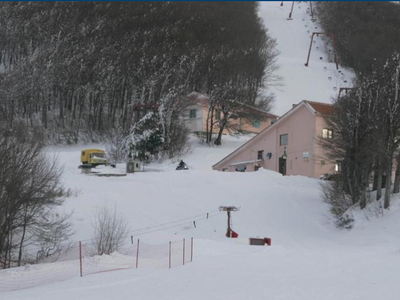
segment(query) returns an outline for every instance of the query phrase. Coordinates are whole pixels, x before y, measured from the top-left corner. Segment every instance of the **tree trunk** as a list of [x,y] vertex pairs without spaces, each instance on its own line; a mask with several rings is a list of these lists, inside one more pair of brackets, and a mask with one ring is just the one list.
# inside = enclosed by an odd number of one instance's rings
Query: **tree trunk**
[[400,152],[397,156],[397,163],[395,177],[393,192],[395,194],[400,192]]
[[384,207],[385,209],[389,208],[390,204],[391,185],[392,171],[392,162],[389,158],[388,165],[388,166],[386,170],[386,187],[384,201]]
[[208,145],[209,141],[209,126],[210,116],[210,112],[211,106],[210,106],[207,113],[206,124],[206,142]]
[[362,180],[361,185],[360,190],[361,188],[360,195],[360,208],[362,209],[366,207],[366,201],[367,191],[369,184],[370,171],[364,171],[362,177],[361,182]]
[[225,129],[227,122],[227,116],[224,114],[223,118],[220,123],[219,126],[220,124],[220,126],[217,139],[215,140],[214,144],[220,146],[221,144],[223,130]]
[[210,127],[211,127],[209,131],[209,137],[208,141],[211,142],[212,140],[213,131],[214,121],[214,107],[210,107],[211,111],[210,118]]
[[26,219],[23,226],[23,230],[20,243],[19,247],[18,262],[18,268],[21,265],[22,255],[23,244],[24,242],[26,231],[26,222],[27,224]]
[[381,199],[382,195],[382,181],[383,171],[383,167],[380,163],[376,171],[377,172],[376,177],[377,178],[376,183],[376,199],[377,201]]

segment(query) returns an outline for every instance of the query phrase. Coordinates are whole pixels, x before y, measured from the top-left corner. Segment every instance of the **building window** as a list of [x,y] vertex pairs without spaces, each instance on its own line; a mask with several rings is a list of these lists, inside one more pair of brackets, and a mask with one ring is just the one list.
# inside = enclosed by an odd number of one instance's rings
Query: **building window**
[[325,160],[321,160],[321,165],[325,165]]
[[257,159],[259,160],[263,160],[264,152],[265,151],[261,150],[257,152]]
[[196,117],[196,111],[197,113],[196,109],[191,109],[189,112],[189,118],[191,119],[195,119]]
[[280,135],[280,144],[281,146],[288,145],[288,134],[284,134]]
[[323,129],[322,134],[322,138],[327,139],[332,139],[333,137],[333,131],[328,129]]
[[260,128],[260,119],[258,118],[254,118],[253,121],[253,127],[256,128]]
[[341,161],[336,161],[335,167],[335,171],[339,173],[341,172],[341,164],[342,166]]
[[238,166],[240,167],[236,167],[235,170],[237,172],[245,172],[246,170],[246,166]]

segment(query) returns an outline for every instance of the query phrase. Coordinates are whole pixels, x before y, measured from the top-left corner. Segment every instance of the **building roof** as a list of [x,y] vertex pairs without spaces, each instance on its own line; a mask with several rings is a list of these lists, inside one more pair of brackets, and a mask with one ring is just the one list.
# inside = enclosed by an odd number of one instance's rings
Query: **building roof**
[[331,104],[323,103],[319,102],[315,102],[307,100],[303,100],[307,103],[315,110],[315,112],[319,114],[324,116],[328,116],[332,115],[334,110],[334,106]]

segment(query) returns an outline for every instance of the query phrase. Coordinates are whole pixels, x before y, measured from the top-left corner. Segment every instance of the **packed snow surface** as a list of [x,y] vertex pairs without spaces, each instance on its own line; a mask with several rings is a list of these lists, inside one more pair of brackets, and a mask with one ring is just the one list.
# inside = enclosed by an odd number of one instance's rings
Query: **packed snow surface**
[[[82,173],[77,167],[79,163],[79,152],[84,146],[54,147],[49,151],[57,154],[65,169],[64,181],[67,186],[75,190],[75,195],[65,201],[64,210],[74,212],[72,221],[76,232],[73,239],[77,241],[91,238],[92,232],[91,222],[94,212],[102,206],[115,207],[128,218],[131,229],[148,228],[138,232],[141,241],[151,244],[160,244],[170,241],[178,241],[185,237],[194,237],[194,259],[192,263],[172,269],[135,268],[78,277],[77,265],[72,262],[61,262],[30,266],[0,272],[0,284],[11,277],[22,280],[47,275],[58,276],[58,271],[68,269],[71,273],[60,281],[25,289],[0,293],[0,300],[36,299],[40,300],[61,299],[87,299],[106,300],[114,298],[128,299],[248,299],[267,296],[272,299],[375,299],[380,296],[389,299],[397,299],[400,289],[396,281],[400,264],[400,243],[398,239],[399,199],[395,198],[392,208],[382,216],[379,209],[372,205],[365,211],[355,210],[355,228],[350,231],[336,229],[331,219],[328,206],[321,200],[320,181],[298,176],[285,176],[266,170],[250,173],[230,173],[211,171],[212,163],[248,139],[228,137],[226,145],[219,148],[193,145],[192,152],[182,158],[191,168],[187,171],[174,171],[177,163],[169,162],[151,164],[144,173],[129,174],[125,177],[97,177]],[[238,239],[228,239],[224,237],[226,230],[226,214],[217,212],[220,205],[233,205],[239,207],[239,211],[233,213],[233,229],[240,234]],[[122,269],[129,266],[130,260],[116,253],[111,256],[93,258],[93,264],[107,266],[110,262],[120,264]],[[272,237],[272,247],[248,245],[248,237]],[[187,218],[187,223],[172,227],[162,225]],[[191,221],[203,215],[195,227]],[[118,165],[117,170],[123,171],[124,165]],[[214,217],[204,218],[207,211]]]
[[[397,282],[400,265],[399,216],[399,199],[395,197],[390,210],[381,211],[376,202],[364,210],[354,209],[355,227],[351,231],[335,229],[327,205],[321,200],[320,181],[298,176],[283,177],[275,172],[264,170],[251,173],[228,173],[211,171],[211,166],[245,142],[250,137],[225,137],[223,147],[207,147],[194,143],[191,152],[181,157],[189,166],[189,171],[175,171],[177,162],[167,161],[146,166],[144,173],[129,174],[124,177],[99,177],[83,173],[78,169],[80,150],[103,145],[89,145],[51,148],[48,152],[57,154],[64,169],[63,182],[74,191],[73,196],[67,199],[62,209],[67,212],[73,211],[72,221],[75,233],[72,239],[76,241],[93,238],[92,220],[96,210],[104,206],[115,207],[128,218],[134,236],[147,244],[160,244],[179,241],[183,238],[194,237],[194,258],[192,263],[172,269],[135,268],[78,277],[76,263],[70,261],[28,266],[20,268],[0,271],[0,286],[12,278],[33,280],[44,275],[57,278],[59,270],[71,267],[71,273],[60,281],[21,290],[0,292],[0,300],[59,300],[82,299],[88,300],[131,299],[190,299],[194,300],[221,299],[348,300],[399,299],[400,287]],[[287,2],[281,7],[279,2],[261,3],[261,15],[272,36],[278,39],[280,73],[284,78],[284,85],[275,91],[277,95],[276,113],[283,113],[303,99],[327,102],[351,76],[350,72],[336,73],[334,64],[326,61],[321,46],[312,50],[309,68],[304,67],[310,39],[308,31],[319,30],[306,11],[310,3],[295,3],[292,21],[287,21],[291,2]],[[241,209],[233,214],[232,227],[239,235],[239,239],[228,239],[224,237],[226,230],[226,214],[217,210],[220,205],[235,205]],[[93,257],[92,262],[97,265],[113,263],[129,264],[123,255],[114,252],[113,256]],[[273,246],[249,246],[249,237],[271,237]],[[124,173],[124,165],[119,165],[113,171],[103,167],[99,172]]]
[[317,21],[313,22],[311,19],[309,2],[295,2],[292,15],[292,20],[287,20],[291,9],[292,1],[284,1],[282,6],[280,6],[281,2],[271,1],[260,2],[260,15],[271,37],[277,39],[277,48],[280,53],[277,62],[280,68],[276,73],[282,77],[281,86],[277,86],[270,89],[276,94],[276,100],[273,112],[279,115],[286,113],[291,108],[293,104],[297,104],[303,100],[308,100],[320,102],[331,103],[333,97],[337,97],[340,87],[351,87],[354,76],[353,72],[340,66],[338,71],[334,60],[333,49],[331,40],[325,38],[323,34],[314,38],[308,67],[305,66],[313,32],[323,32]]

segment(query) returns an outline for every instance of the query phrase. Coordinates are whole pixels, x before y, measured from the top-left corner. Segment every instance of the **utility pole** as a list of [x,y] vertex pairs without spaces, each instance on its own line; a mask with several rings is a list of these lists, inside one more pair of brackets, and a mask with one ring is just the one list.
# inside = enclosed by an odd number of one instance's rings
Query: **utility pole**
[[240,209],[234,206],[220,206],[219,209],[221,211],[226,211],[227,213],[227,218],[228,216],[227,223],[227,231],[226,235],[227,237],[231,237],[232,233],[231,224],[231,212],[233,211],[237,211]]
[[292,17],[294,5],[295,1],[292,2],[291,10],[289,14],[289,18],[288,16],[287,20],[293,20]]
[[312,1],[310,1],[310,9],[311,19],[314,23],[316,20],[314,12],[312,5]]
[[320,32],[313,32],[311,36],[311,39],[308,53],[307,60],[305,64],[306,67],[308,67],[309,63],[310,56],[312,48],[313,40],[314,36],[324,35],[330,38],[332,42],[334,53],[334,55],[336,67],[337,71],[339,69],[337,53],[336,48],[334,36],[332,33]]

